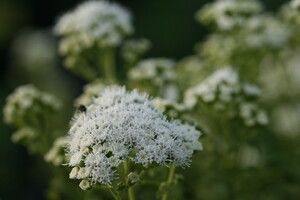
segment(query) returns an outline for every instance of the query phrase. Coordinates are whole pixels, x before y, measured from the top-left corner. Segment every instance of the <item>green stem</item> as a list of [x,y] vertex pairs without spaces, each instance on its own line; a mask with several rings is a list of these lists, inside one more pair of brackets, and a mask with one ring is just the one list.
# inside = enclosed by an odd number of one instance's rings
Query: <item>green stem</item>
[[175,163],[172,163],[169,169],[169,173],[168,178],[166,183],[167,185],[167,189],[164,193],[162,197],[162,200],[166,200],[168,199],[169,187],[172,185],[175,173],[176,167]]
[[116,200],[121,200],[121,199],[117,193],[113,188],[109,188],[109,190],[114,198]]
[[114,48],[110,47],[108,47],[106,48],[101,50],[101,66],[103,70],[105,79],[106,79],[108,83],[112,83],[116,82],[116,78],[115,63],[115,55]]
[[129,187],[128,190],[128,196],[129,200],[135,200],[135,196],[133,187]]
[[127,159],[124,162],[124,167],[125,177],[125,181],[128,186],[128,199],[131,200],[135,200],[134,188],[131,186],[129,186],[128,174],[130,173],[130,161],[131,160]]
[[110,192],[114,198],[116,200],[121,200],[120,196],[119,195],[114,188],[102,185],[95,184],[94,187],[96,188],[103,189],[109,191],[110,191]]

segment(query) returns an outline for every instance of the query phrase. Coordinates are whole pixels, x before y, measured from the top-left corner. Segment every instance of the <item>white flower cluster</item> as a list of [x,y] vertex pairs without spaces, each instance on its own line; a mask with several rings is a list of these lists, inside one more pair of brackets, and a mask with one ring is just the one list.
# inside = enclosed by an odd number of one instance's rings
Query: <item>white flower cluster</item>
[[261,154],[257,148],[253,146],[247,145],[246,145],[242,147],[240,151],[240,161],[239,161],[241,166],[245,168],[252,167],[256,167],[263,163],[263,158]]
[[300,7],[300,0],[293,0],[291,1],[290,2],[290,6],[295,9],[299,9]]
[[134,31],[131,23],[131,16],[129,12],[117,4],[102,0],[99,1],[88,1],[81,4],[74,10],[62,16],[59,20],[54,29],[57,34],[63,36],[63,38],[60,44],[60,50],[62,54],[66,54],[69,52],[79,52],[85,49],[90,48],[94,45],[101,47],[113,47],[120,44],[124,36],[131,34]]
[[263,110],[262,110],[255,104],[254,103],[242,102],[239,107],[240,111],[239,116],[244,120],[244,124],[247,126],[253,126],[256,124],[262,125],[266,125],[269,123],[269,119],[266,112]]
[[144,38],[140,38],[142,39],[133,39],[124,41],[124,43],[121,50],[121,53],[124,60],[129,63],[133,63],[137,61],[142,55],[150,49],[151,45],[150,41]]
[[248,102],[247,98],[252,97],[258,97],[261,93],[260,89],[255,86],[248,83],[241,84],[238,75],[235,70],[230,67],[225,67],[217,70],[211,75],[202,82],[197,85],[190,88],[185,92],[185,96],[184,101],[187,107],[194,108],[200,101],[206,103],[213,103],[213,104],[217,110],[221,110],[225,109],[227,105],[234,104],[238,104],[238,114],[244,121],[247,126],[252,126],[256,124],[264,125],[268,123],[268,118],[265,111],[259,109],[257,105],[253,103]]
[[68,137],[64,136],[57,138],[54,142],[53,146],[51,148],[44,157],[47,162],[51,162],[53,165],[57,166],[62,165],[62,164],[67,162],[68,161],[66,156],[65,155],[65,148],[67,147],[67,143],[69,139]]
[[292,22],[293,25],[299,25],[300,23],[300,1],[298,0],[293,0],[289,2],[282,7],[281,12],[280,14],[282,15],[284,19],[290,22]]
[[245,45],[246,45],[251,48],[260,48],[266,46],[266,47],[277,48],[282,47],[285,45],[289,38],[291,34],[291,29],[288,25],[281,21],[277,20],[273,17],[263,15],[259,15],[251,18],[245,22],[245,37],[244,35],[245,41]]
[[50,94],[41,91],[32,85],[26,85],[18,88],[11,94],[7,98],[7,103],[4,108],[4,119],[6,123],[22,127],[20,126],[37,123],[33,120],[38,120],[39,116],[41,116],[44,112],[48,112],[57,111],[61,106],[60,102],[56,98]]
[[253,0],[219,0],[207,5],[197,13],[197,19],[201,22],[208,24],[215,24],[218,29],[223,30],[229,30],[238,27],[243,26],[245,22],[250,17],[262,11],[263,8],[259,1]]
[[[100,183],[109,186],[116,177],[115,169],[126,159],[130,159],[132,162],[146,166],[152,164],[167,165],[172,162],[179,166],[184,166],[189,165],[189,159],[195,150],[202,150],[201,144],[198,140],[201,134],[192,126],[184,124],[178,121],[167,121],[165,116],[155,108],[147,95],[141,95],[135,90],[127,93],[124,87],[122,88],[107,88],[95,98],[93,104],[87,107],[86,113],[80,113],[76,115],[69,131],[70,140],[67,148],[70,159],[69,166],[73,167],[69,178],[83,179],[82,185],[89,186],[94,183]],[[81,187],[84,189],[89,187]]]
[[187,110],[187,107],[183,104],[176,103],[176,102],[171,100],[159,98],[160,97],[157,97],[153,99],[152,102],[158,110],[159,110],[165,113],[168,117],[173,118],[177,118],[180,114],[181,113]]
[[[233,38],[234,37],[227,37],[227,35],[221,34],[213,34],[208,37],[208,38],[203,44],[199,45],[196,47],[199,55],[205,57],[208,61],[212,63],[217,63],[214,65],[226,65],[230,63],[233,54],[236,53],[236,49],[240,49],[241,43],[243,43],[244,38],[238,40]],[[219,50],[222,49],[222,51]]]
[[138,63],[136,67],[129,71],[129,78],[132,80],[151,80],[155,85],[160,86],[167,82],[172,81],[176,79],[176,75],[174,71],[175,62],[173,60],[162,58],[152,58],[144,60],[143,60]]
[[[280,55],[275,59],[271,57],[265,59],[262,65],[262,72],[259,78],[262,84],[265,89],[264,98],[268,101],[275,101],[281,98],[299,98],[300,94],[300,69],[299,65],[300,59],[299,57],[300,49],[287,49],[282,51]],[[284,61],[284,67],[281,66]]]
[[274,129],[276,133],[289,138],[297,138],[299,137],[300,123],[300,106],[299,101],[298,103],[292,104],[284,104],[277,107],[272,114],[272,118],[274,122]]
[[239,84],[238,74],[230,67],[226,67],[216,71],[201,83],[190,88],[185,92],[185,104],[189,107],[193,107],[197,104],[198,98],[207,103],[212,102],[218,100],[222,102],[227,103],[231,102],[234,95],[238,93],[240,89]]
[[83,91],[83,93],[75,100],[75,104],[90,105],[92,103],[93,97],[97,96],[101,91],[103,91],[106,86],[103,82],[99,80],[95,80],[95,81],[84,86]]
[[28,127],[23,127],[19,129],[15,132],[13,134],[11,138],[13,142],[17,143],[22,142],[24,143],[29,142],[29,143],[35,139],[38,134],[35,129]]

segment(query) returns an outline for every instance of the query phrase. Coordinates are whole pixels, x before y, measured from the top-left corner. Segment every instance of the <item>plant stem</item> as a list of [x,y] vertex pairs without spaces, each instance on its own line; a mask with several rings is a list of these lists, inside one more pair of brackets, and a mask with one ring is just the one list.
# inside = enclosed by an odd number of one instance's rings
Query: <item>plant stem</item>
[[110,191],[110,192],[114,198],[116,200],[121,200],[120,196],[119,195],[114,188],[102,185],[99,185],[95,184],[94,187],[96,188],[103,189],[109,191]]
[[128,190],[128,196],[129,200],[135,200],[134,190],[133,187],[129,187]]
[[114,198],[116,200],[121,200],[121,199],[117,193],[113,188],[109,188],[109,190]]
[[108,48],[101,49],[101,66],[103,70],[105,79],[106,79],[108,83],[114,83],[116,80],[115,63],[115,61],[114,48],[110,47],[106,47]]
[[174,178],[176,166],[175,163],[172,163],[169,169],[169,171],[168,178],[166,183],[167,185],[167,189],[164,193],[162,197],[162,200],[167,200],[168,198],[169,188],[172,184]]
[[134,188],[131,186],[129,186],[128,174],[130,173],[130,161],[131,160],[127,159],[124,162],[124,167],[125,177],[125,181],[128,186],[128,199],[131,200],[135,200]]

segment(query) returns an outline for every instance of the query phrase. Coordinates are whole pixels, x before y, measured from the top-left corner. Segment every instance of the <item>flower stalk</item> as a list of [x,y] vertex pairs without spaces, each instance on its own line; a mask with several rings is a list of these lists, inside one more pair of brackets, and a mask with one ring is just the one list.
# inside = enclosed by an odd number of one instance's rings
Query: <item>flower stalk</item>
[[173,163],[170,165],[169,172],[166,184],[166,188],[167,188],[164,192],[163,197],[162,195],[162,200],[167,200],[168,198],[169,191],[170,187],[173,183],[175,174],[176,166],[176,165],[177,164]]

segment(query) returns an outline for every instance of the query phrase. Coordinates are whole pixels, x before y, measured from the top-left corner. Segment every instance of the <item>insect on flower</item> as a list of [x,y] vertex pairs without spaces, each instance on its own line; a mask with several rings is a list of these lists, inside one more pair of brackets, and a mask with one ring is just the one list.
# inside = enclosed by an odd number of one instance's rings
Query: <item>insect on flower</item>
[[75,105],[75,107],[77,110],[78,111],[82,113],[86,113],[87,108],[85,108],[87,107],[81,104],[77,104],[79,105]]

